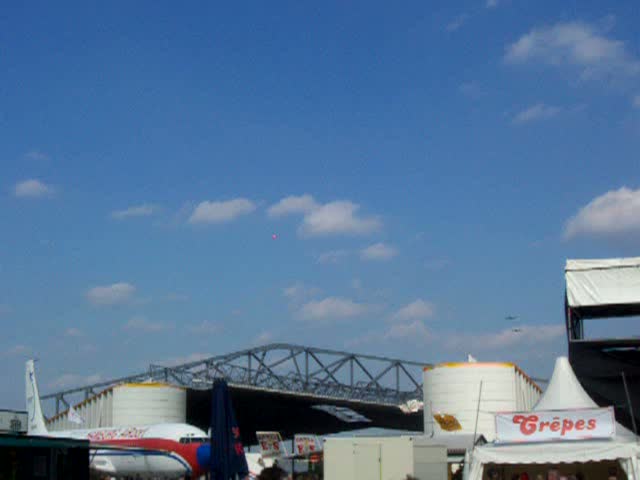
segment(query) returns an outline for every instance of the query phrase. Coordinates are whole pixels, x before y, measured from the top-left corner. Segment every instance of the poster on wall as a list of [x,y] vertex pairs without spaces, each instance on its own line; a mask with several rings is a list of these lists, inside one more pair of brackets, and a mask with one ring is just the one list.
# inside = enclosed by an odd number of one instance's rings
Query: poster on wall
[[496,442],[505,443],[539,442],[558,441],[574,441],[578,440],[612,438],[615,434],[615,417],[613,407],[602,408],[524,412],[498,413],[495,418],[496,426]]

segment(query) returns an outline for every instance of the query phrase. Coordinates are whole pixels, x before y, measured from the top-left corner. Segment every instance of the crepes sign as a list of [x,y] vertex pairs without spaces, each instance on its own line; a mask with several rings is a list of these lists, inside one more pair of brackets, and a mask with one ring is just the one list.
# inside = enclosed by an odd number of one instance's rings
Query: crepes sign
[[590,439],[612,438],[615,434],[615,417],[613,407],[602,408],[567,410],[539,411],[532,412],[500,413],[496,415],[496,442],[508,443],[559,441],[570,441]]

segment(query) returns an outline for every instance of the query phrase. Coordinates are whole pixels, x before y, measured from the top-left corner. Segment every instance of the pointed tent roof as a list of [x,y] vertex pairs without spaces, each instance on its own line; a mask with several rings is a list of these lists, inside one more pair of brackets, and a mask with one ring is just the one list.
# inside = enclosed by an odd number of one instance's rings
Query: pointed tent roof
[[598,406],[591,398],[584,389],[577,378],[566,356],[556,358],[554,370],[549,384],[544,393],[534,407],[533,411],[548,410],[561,410],[581,408],[598,408]]
[[[549,384],[544,393],[534,407],[533,411],[552,410],[567,410],[583,408],[599,408],[595,401],[591,398],[581,385],[574,372],[566,356],[556,358],[554,370]],[[616,421],[616,437],[631,439],[635,439],[635,435]]]

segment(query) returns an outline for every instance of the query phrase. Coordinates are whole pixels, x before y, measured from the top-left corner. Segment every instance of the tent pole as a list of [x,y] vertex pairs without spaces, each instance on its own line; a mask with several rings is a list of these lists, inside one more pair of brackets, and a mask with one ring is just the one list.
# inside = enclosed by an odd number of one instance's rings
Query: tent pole
[[633,430],[636,437],[636,442],[638,442],[638,435],[636,423],[632,404],[628,388],[624,371],[621,372],[621,373],[629,410],[630,415],[631,417]]
[[479,415],[481,398],[482,392],[483,382],[481,379],[479,387],[479,393],[477,406],[475,424],[474,429],[474,433],[472,441],[473,442],[472,449],[473,450],[475,449],[476,439],[478,424]]

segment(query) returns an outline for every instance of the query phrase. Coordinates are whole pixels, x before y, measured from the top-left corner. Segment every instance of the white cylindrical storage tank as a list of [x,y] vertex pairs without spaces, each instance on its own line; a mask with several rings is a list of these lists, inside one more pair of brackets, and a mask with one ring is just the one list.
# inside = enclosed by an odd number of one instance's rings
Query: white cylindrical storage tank
[[113,397],[112,426],[139,425],[145,425],[161,423],[184,423],[186,419],[186,390],[179,387],[158,383],[132,383],[119,385],[113,388]]
[[526,411],[531,409],[540,396],[541,389],[513,363],[479,363],[447,363],[425,368],[423,379],[424,391],[424,422],[426,435],[438,434],[444,431],[436,417],[443,421],[443,415],[453,416],[462,429],[454,430],[458,433],[474,434],[477,419],[477,433],[483,435],[489,442],[495,438],[495,412]]

